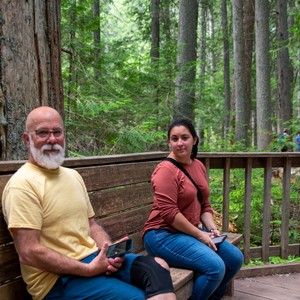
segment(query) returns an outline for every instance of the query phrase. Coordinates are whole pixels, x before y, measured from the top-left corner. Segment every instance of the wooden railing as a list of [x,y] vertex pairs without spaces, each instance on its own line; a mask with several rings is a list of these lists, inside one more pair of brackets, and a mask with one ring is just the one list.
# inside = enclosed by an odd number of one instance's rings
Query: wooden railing
[[[212,169],[219,169],[223,170],[223,182],[222,225],[223,231],[227,231],[229,224],[230,191],[231,189],[230,174],[232,169],[243,169],[245,174],[244,199],[244,216],[243,241],[242,245],[246,263],[252,258],[261,258],[265,261],[268,261],[269,257],[274,255],[286,258],[290,255],[300,255],[300,243],[293,244],[289,244],[289,222],[290,202],[291,170],[294,168],[300,168],[300,153],[284,152],[286,153],[269,153],[265,152],[245,153],[235,153],[237,152],[224,153],[198,152],[198,158],[206,165],[208,177]],[[79,169],[83,167],[99,165],[114,165],[128,163],[136,163],[136,167],[139,168],[139,162],[153,162],[154,167],[161,159],[167,155],[167,152],[153,152],[149,153],[142,153],[96,157],[74,158],[66,159],[64,166]],[[264,190],[261,196],[263,202],[262,247],[250,247],[250,223],[252,180],[252,171],[257,168],[263,169],[264,175]],[[272,172],[276,168],[282,168],[283,172],[282,185],[283,185],[282,202],[281,233],[280,245],[276,246],[271,246],[269,241],[270,231],[271,199],[271,184]],[[0,173],[3,175],[7,174],[7,178],[22,165],[25,161],[10,161],[6,162],[0,162]],[[6,180],[4,176],[0,183],[1,190]],[[152,171],[150,169],[149,174],[149,182]]]
[[[230,179],[230,171],[237,168],[243,169],[245,174],[244,199],[244,211],[243,248],[246,264],[252,258],[261,258],[265,261],[268,261],[270,256],[279,256],[285,259],[290,255],[300,255],[300,243],[289,245],[289,224],[290,202],[291,174],[292,168],[300,168],[300,153],[285,152],[285,153],[257,153],[199,153],[198,157],[206,166],[208,173],[212,169],[223,169],[223,207],[222,216],[223,214],[222,226],[224,231],[228,231],[229,218],[230,188],[231,184]],[[263,205],[262,243],[262,247],[250,247],[250,223],[252,180],[252,172],[254,168],[260,168],[264,170],[264,189],[262,197]],[[270,228],[271,206],[271,181],[274,168],[282,168],[283,175],[282,178],[282,196],[281,237],[280,246],[270,246]]]

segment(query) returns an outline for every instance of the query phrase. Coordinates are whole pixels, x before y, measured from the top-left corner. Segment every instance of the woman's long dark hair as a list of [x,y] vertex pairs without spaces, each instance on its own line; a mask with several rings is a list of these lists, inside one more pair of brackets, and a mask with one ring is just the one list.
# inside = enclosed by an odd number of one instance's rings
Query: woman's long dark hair
[[187,128],[193,137],[197,139],[195,145],[193,145],[191,156],[192,160],[193,159],[197,157],[198,148],[198,144],[199,140],[195,129],[194,126],[189,120],[185,119],[176,119],[178,120],[174,120],[170,125],[168,131],[168,140],[170,140],[170,133],[173,128],[179,126],[183,126]]

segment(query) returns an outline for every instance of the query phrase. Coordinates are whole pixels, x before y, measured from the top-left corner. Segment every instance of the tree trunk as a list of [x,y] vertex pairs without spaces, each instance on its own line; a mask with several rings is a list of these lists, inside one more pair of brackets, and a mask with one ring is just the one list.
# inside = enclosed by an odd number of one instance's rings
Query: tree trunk
[[152,15],[151,22],[151,60],[156,63],[158,58],[159,58],[159,54],[160,34],[160,27],[159,14],[159,10],[160,0],[152,0],[151,3],[151,17]]
[[[206,1],[202,1],[200,2],[201,8],[200,7],[201,13],[201,24],[200,22],[201,32],[199,44],[200,51],[199,52],[200,67],[199,74],[200,79],[199,84],[199,94],[197,98],[198,98],[199,107],[202,107],[203,105],[204,98],[201,93],[204,90],[205,86],[205,77],[207,61],[206,49],[207,19],[208,7]],[[198,129],[199,142],[199,146],[202,146],[204,143],[204,131],[202,119],[200,114]]]
[[75,23],[76,25],[76,8],[77,4],[75,0],[70,6],[69,11],[68,18],[70,26],[69,39],[69,49],[64,50],[68,55],[68,63],[69,61],[68,72],[67,86],[65,89],[66,104],[65,107],[66,110],[65,115],[65,119],[68,120],[71,116],[70,111],[75,110],[74,107],[76,105],[76,101],[72,101],[72,99],[77,99],[76,95],[74,95],[74,91],[78,90],[77,89],[73,87],[76,85],[76,80],[73,79],[76,78],[76,68],[74,68],[74,46],[76,38],[76,33],[74,28],[76,28]]
[[[162,28],[161,33],[161,40],[163,40],[163,45],[165,45],[163,49],[164,53],[165,61],[168,62],[164,67],[166,74],[166,84],[162,87],[163,91],[161,92],[167,97],[163,97],[161,105],[169,110],[172,108],[173,103],[169,96],[170,95],[174,94],[174,59],[172,53],[173,46],[175,41],[172,39],[171,28],[171,17],[170,10],[171,12],[170,4],[171,0],[163,0],[161,3],[160,23]],[[172,118],[171,114],[168,118],[160,117],[160,130],[167,131],[170,122],[169,118]]]
[[22,135],[27,114],[34,108],[43,105],[47,105],[57,109],[63,116],[63,93],[61,73],[61,63],[60,16],[60,10],[61,4],[60,0],[50,0],[52,1],[36,0],[21,1],[13,0],[1,0],[0,4],[1,20],[1,25],[0,55],[1,59],[0,72],[0,98],[2,110],[1,129],[1,160],[8,160],[23,159],[27,158],[27,151],[22,139]]
[[247,134],[248,138],[246,141],[246,146],[249,147],[251,140],[251,109],[252,97],[251,93],[252,73],[252,59],[253,55],[254,37],[254,0],[244,0],[244,13],[243,22],[244,30],[245,52],[245,96],[246,108],[247,108],[245,112],[246,116],[246,124],[248,124],[248,132]]
[[230,52],[229,45],[228,29],[227,6],[227,0],[222,0],[222,20],[223,42],[223,52],[224,74],[223,72],[224,80],[224,112],[223,131],[222,129],[223,135],[223,141],[229,135],[230,131],[231,106],[231,102],[230,79],[230,61],[229,50]]
[[288,123],[292,117],[292,113],[291,90],[291,71],[289,58],[288,41],[288,29],[287,4],[287,0],[277,0],[276,4],[277,20],[277,39],[278,43],[277,66],[277,93],[279,108],[280,128],[282,133],[283,127],[288,127],[287,121]]
[[[150,53],[152,66],[152,72],[155,74],[159,74],[159,64],[160,48],[159,50],[160,44],[160,0],[152,0],[151,3],[151,49]],[[159,106],[160,102],[159,95],[159,85],[157,81],[153,81],[153,99],[156,117],[156,130],[160,129],[159,128],[159,122],[160,118],[159,113]]]
[[270,90],[270,67],[269,44],[269,4],[268,0],[256,0],[255,3],[256,43],[256,88],[257,110],[257,150],[266,150],[273,139],[271,134],[272,127],[272,110]]
[[175,91],[176,97],[174,116],[187,118],[194,121],[195,91],[195,66],[196,56],[197,34],[198,4],[198,0],[191,0],[189,1],[181,0],[179,10],[179,25],[178,48],[177,64],[178,70],[176,77]]
[[[100,23],[100,5],[99,0],[94,0],[92,8],[93,10],[93,16],[96,21],[96,25],[94,30],[93,31],[94,49],[94,75],[96,82],[99,81],[101,73],[100,71],[101,63],[101,42]],[[99,94],[99,91],[96,91],[97,94]]]
[[249,123],[247,123],[247,118],[248,104],[246,101],[245,92],[245,56],[244,41],[243,18],[243,0],[233,0],[233,35],[234,57],[234,70],[235,90],[236,112],[235,137],[235,141],[241,143],[242,146],[245,146],[248,139],[248,129]]
[[[216,37],[215,33],[216,29],[215,20],[214,8],[215,6],[213,2],[215,1],[211,0],[209,2],[208,10],[209,12],[209,18],[208,16],[210,26],[209,30],[210,34],[210,37],[211,41],[216,41]],[[211,59],[211,65],[212,73],[215,73],[217,70],[217,58],[216,51],[212,51],[214,50],[210,51]]]

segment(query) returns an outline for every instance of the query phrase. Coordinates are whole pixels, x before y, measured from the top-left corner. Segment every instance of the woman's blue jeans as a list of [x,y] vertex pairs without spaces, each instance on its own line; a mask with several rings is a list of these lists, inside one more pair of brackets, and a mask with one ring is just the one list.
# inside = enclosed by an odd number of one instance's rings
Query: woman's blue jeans
[[193,287],[192,295],[190,299],[196,300],[215,299],[221,299],[226,290],[226,286],[239,270],[243,262],[244,258],[242,252],[235,246],[225,241],[218,247],[218,251],[216,252],[198,240],[191,236],[181,233],[175,233],[162,229],[151,230],[146,233],[144,237],[144,242],[145,248],[150,255],[161,257],[172,267],[191,269],[195,271],[195,281]]

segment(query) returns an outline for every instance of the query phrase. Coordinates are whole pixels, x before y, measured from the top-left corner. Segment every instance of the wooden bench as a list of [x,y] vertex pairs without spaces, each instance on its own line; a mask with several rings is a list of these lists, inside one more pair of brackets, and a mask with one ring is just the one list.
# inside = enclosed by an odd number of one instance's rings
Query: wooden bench
[[[67,159],[64,165],[72,168],[76,168],[82,176],[86,184],[89,195],[96,214],[97,221],[100,221],[113,240],[127,235],[134,240],[135,252],[140,252],[144,251],[141,235],[141,231],[152,206],[153,195],[150,183],[150,176],[155,167],[165,155],[164,153],[156,153],[145,155],[141,154],[95,157],[91,157],[80,159]],[[14,300],[30,299],[26,291],[25,286],[20,275],[20,271],[18,259],[12,240],[7,230],[1,208],[0,219],[0,295],[1,299]],[[184,300],[190,296],[193,282],[193,272],[189,270],[171,268],[171,272],[175,290],[177,295],[177,299]],[[19,161],[17,162],[11,161],[9,162],[0,162],[0,195],[2,195],[3,188],[10,177],[25,161]],[[242,237],[238,234],[229,233],[229,241],[235,244],[239,243]],[[233,285],[230,285],[229,294],[233,295]]]

